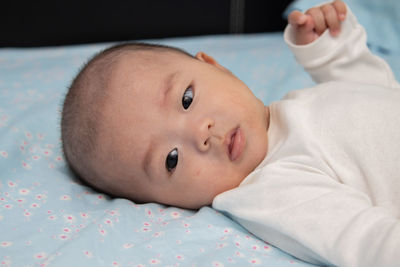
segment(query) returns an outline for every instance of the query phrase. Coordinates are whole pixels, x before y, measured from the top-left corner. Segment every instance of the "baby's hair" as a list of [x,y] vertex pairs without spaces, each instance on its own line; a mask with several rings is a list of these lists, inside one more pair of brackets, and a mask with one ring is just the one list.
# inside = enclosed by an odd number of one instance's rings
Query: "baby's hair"
[[114,194],[102,176],[102,172],[95,167],[94,162],[99,158],[101,146],[98,140],[100,130],[103,126],[102,115],[102,110],[108,98],[108,85],[110,73],[120,57],[124,55],[128,52],[145,51],[176,52],[190,57],[194,57],[182,49],[174,47],[162,45],[137,42],[114,45],[96,54],[84,64],[72,82],[66,95],[63,106],[61,122],[61,133],[62,145],[65,157],[70,168],[83,183],[91,186],[100,191],[110,194]]

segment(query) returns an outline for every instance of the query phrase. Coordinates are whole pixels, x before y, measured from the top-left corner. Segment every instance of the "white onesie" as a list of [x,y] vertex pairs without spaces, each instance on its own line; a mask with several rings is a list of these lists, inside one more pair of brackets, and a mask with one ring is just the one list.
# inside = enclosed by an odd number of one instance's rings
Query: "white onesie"
[[315,264],[348,267],[378,267],[400,266],[400,87],[388,65],[380,58],[371,54],[366,45],[366,34],[349,9],[347,18],[342,24],[342,30],[338,38],[331,37],[328,31],[312,43],[304,46],[295,46],[292,41],[292,27],[288,26],[285,31],[285,39],[297,59],[319,84],[312,88],[294,91],[281,100],[270,105],[271,119],[268,132],[269,146],[266,158],[237,188],[218,195],[213,202],[213,207],[227,214],[257,236],[299,258]]

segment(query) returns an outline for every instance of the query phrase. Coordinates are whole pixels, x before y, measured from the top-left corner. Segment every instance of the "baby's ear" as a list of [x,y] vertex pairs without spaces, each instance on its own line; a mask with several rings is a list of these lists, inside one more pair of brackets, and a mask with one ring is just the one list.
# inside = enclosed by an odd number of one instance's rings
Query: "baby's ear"
[[199,60],[210,64],[215,66],[220,69],[231,74],[233,74],[230,71],[218,63],[214,58],[203,52],[198,52],[195,57],[195,58]]

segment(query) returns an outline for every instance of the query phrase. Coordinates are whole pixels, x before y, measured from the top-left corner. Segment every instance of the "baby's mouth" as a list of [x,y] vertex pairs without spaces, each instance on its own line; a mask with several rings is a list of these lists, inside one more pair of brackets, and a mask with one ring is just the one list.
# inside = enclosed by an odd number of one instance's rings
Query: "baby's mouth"
[[225,139],[225,143],[227,148],[227,152],[228,156],[231,161],[234,161],[239,158],[242,153],[245,146],[246,142],[245,136],[241,128],[239,126],[229,131]]

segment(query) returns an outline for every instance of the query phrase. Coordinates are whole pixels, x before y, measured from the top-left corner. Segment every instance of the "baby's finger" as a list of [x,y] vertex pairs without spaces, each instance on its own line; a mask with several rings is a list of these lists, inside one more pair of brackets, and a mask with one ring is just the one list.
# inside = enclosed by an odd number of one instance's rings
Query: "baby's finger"
[[317,7],[314,7],[305,12],[313,18],[315,26],[315,30],[318,35],[320,35],[326,30],[327,26],[325,20],[324,15],[321,9]]
[[342,21],[346,18],[347,9],[345,4],[344,2],[340,0],[337,0],[333,2],[333,6],[334,6],[338,15],[339,20]]
[[293,26],[299,26],[305,24],[307,20],[307,16],[301,12],[299,11],[294,11],[289,14],[288,19],[289,24],[291,24]]
[[340,31],[340,23],[338,15],[336,10],[334,6],[330,4],[320,7],[324,15],[326,23],[329,29],[332,36],[336,36]]

